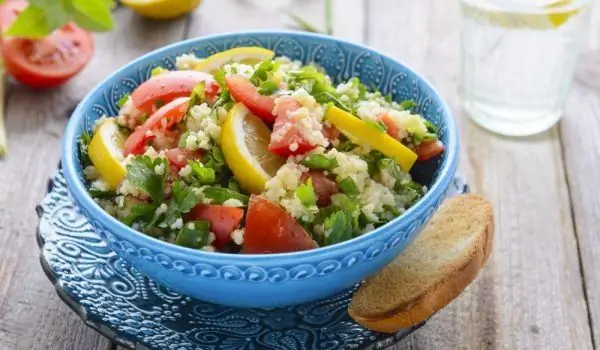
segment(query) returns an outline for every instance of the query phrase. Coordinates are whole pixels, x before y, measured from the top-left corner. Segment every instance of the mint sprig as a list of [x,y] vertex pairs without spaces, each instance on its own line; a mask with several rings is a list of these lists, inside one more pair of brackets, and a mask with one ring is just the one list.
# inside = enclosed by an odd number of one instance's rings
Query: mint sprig
[[[111,11],[115,4],[115,0],[30,0],[28,6],[17,17],[8,29],[3,33],[4,35],[34,38],[40,38],[50,34],[57,29],[72,21],[80,27],[86,30],[98,32],[107,31],[111,30],[114,26],[114,22],[112,16]],[[5,0],[0,0],[1,5]]]

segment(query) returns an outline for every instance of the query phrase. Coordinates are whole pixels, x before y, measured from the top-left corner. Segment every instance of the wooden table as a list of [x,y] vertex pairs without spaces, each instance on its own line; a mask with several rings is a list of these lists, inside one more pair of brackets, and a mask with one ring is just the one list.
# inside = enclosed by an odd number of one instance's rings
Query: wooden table
[[[535,137],[514,139],[495,136],[473,125],[460,110],[458,94],[459,66],[459,1],[441,0],[338,0],[334,2],[335,36],[367,44],[399,59],[428,77],[451,106],[460,127],[462,145],[460,170],[476,191],[494,202],[497,219],[497,231],[494,252],[484,272],[459,298],[397,348],[470,349],[492,348],[515,349],[591,349],[600,343],[600,264],[600,190],[600,37],[600,12],[597,7],[565,116],[559,126]],[[59,156],[61,135],[69,113],[91,88],[112,72],[139,55],[184,38],[234,30],[283,28],[288,23],[284,11],[289,8],[316,23],[323,23],[322,0],[207,0],[196,12],[186,18],[166,23],[145,21],[124,8],[115,10],[117,26],[113,32],[96,36],[96,54],[90,66],[68,85],[58,90],[41,92],[10,83],[7,89],[7,119],[9,156],[0,162],[0,337],[0,349],[106,349],[114,347],[109,341],[85,326],[71,310],[59,300],[39,265],[35,234],[37,219],[34,208],[45,192],[47,179],[55,170]]]

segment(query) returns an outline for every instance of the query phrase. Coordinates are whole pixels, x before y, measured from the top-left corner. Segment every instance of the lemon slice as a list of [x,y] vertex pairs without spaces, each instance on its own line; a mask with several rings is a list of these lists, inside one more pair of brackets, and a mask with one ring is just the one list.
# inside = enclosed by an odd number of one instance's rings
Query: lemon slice
[[258,47],[238,47],[212,55],[207,58],[200,63],[196,65],[195,70],[213,74],[217,70],[221,68],[225,64],[233,62],[242,63],[250,65],[254,65],[260,62],[274,57],[274,52],[270,50]]
[[155,19],[169,19],[181,16],[194,10],[203,0],[120,0],[124,5],[130,8],[142,16]]
[[355,116],[335,106],[331,106],[327,110],[324,118],[333,124],[345,135],[352,141],[361,145],[366,145],[379,151],[388,157],[394,159],[400,166],[403,171],[407,172],[411,169],[417,158],[417,154],[407,147],[387,134],[387,133],[372,126]]
[[285,159],[269,152],[268,148],[271,132],[267,126],[261,119],[254,115],[242,104],[238,102],[229,112],[222,126],[220,141],[223,154],[226,162],[241,185],[247,190],[253,193],[259,193],[263,191],[267,181],[274,176],[279,168],[285,163]]
[[490,24],[500,27],[507,28],[549,29],[558,28],[564,24],[572,17],[580,12],[585,5],[577,0],[561,0],[546,2],[543,4],[535,4],[519,1],[508,1],[488,0],[486,1],[479,1],[474,4],[463,2],[462,7],[463,14],[468,18],[472,18],[484,20]]
[[93,164],[101,176],[107,183],[111,189],[116,189],[126,175],[126,169],[123,163],[123,148],[125,141],[125,137],[119,130],[116,123],[113,119],[107,119],[100,127],[94,135],[88,147],[88,154]]

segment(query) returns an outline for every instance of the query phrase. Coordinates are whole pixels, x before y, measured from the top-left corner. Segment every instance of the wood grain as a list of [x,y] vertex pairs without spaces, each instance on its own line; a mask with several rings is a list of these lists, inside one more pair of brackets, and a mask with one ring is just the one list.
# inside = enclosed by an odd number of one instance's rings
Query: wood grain
[[458,97],[459,61],[459,15],[458,2],[444,1],[377,0],[369,2],[369,15],[368,44],[390,54],[425,74],[439,90],[452,109],[460,127],[462,147],[461,172],[467,176],[475,191],[485,196],[494,203],[497,219],[497,232],[494,251],[487,267],[479,278],[463,295],[433,318],[424,328],[412,336],[403,346],[407,348],[477,349],[484,348],[525,349],[591,349],[592,345],[576,245],[559,135],[556,129],[531,138],[511,139],[493,135],[473,125],[461,111]]
[[[593,331],[596,346],[600,345],[600,275],[597,270],[600,265],[600,236],[597,231],[600,226],[600,194],[597,189],[597,185],[600,181],[600,169],[597,164],[600,157],[600,147],[598,143],[600,139],[600,51],[588,51],[583,54],[580,66],[577,72],[571,98],[567,106],[567,111],[561,123],[560,129],[564,145],[563,149],[567,176],[569,184],[576,230],[579,240],[580,257],[582,262],[590,314],[590,323]],[[600,48],[600,36],[598,42],[594,47]]]
[[38,250],[35,243],[35,230],[38,220],[34,209],[45,193],[47,179],[55,171],[59,157],[61,136],[69,113],[88,90],[115,70],[137,56],[183,37],[185,20],[159,24],[139,19],[126,9],[122,8],[116,12],[117,27],[111,34],[96,35],[96,53],[89,67],[71,83],[60,89],[52,91],[34,91],[13,83],[8,87],[7,104],[7,120],[8,140],[10,151],[8,157],[0,162],[0,266],[0,349],[105,349],[110,345],[108,341],[86,326],[56,295],[51,284],[43,274],[38,261]]

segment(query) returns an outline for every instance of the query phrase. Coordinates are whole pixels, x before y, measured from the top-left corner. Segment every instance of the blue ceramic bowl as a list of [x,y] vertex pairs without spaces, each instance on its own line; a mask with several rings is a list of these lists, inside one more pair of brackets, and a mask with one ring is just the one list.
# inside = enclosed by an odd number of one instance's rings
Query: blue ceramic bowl
[[[66,129],[63,146],[62,163],[68,187],[79,209],[88,219],[96,231],[106,239],[117,254],[156,281],[174,290],[198,299],[231,306],[268,308],[285,306],[321,299],[349,288],[378,271],[400,253],[420,231],[441,203],[455,175],[458,161],[458,138],[455,124],[446,105],[435,90],[422,76],[395,60],[369,48],[325,36],[293,32],[245,32],[198,38],[173,44],[139,58],[117,71],[90,92],[74,112]],[[355,76],[368,86],[375,86],[385,94],[391,94],[395,100],[414,99],[418,104],[418,112],[439,127],[441,139],[448,148],[443,156],[435,162],[416,167],[413,171],[415,178],[428,185],[430,191],[402,216],[373,231],[346,242],[309,251],[267,255],[240,255],[205,252],[169,244],[138,232],[124,225],[101,209],[87,193],[78,154],[77,142],[81,133],[92,128],[94,121],[104,115],[114,116],[117,112],[117,102],[123,94],[129,93],[149,77],[152,69],[158,66],[174,69],[175,58],[180,54],[193,52],[200,58],[238,46],[260,46],[305,63],[314,62],[324,67],[335,81],[345,80]]]

